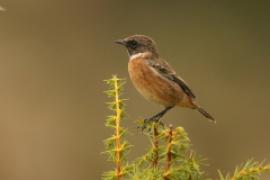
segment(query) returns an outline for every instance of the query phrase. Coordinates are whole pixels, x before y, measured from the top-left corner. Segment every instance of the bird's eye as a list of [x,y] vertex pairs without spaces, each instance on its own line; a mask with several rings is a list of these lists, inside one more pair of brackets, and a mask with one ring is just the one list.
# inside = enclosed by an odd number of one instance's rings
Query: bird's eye
[[129,43],[132,48],[136,48],[138,44],[138,42],[133,40],[129,42]]

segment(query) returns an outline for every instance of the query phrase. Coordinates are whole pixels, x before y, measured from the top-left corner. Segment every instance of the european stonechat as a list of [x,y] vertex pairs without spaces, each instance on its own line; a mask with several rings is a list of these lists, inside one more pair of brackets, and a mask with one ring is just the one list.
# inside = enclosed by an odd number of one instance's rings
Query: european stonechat
[[155,102],[164,106],[165,107],[162,111],[145,120],[152,120],[157,121],[169,110],[176,106],[186,107],[197,110],[199,112],[207,118],[215,122],[215,120],[209,113],[196,103],[195,99],[195,95],[186,82],[180,77],[176,73],[173,69],[165,60],[161,58],[158,52],[156,47],[156,43],[150,38],[144,35],[134,35],[124,39],[115,41],[115,43],[120,44],[126,47],[128,52],[129,59],[128,66],[128,71],[132,82],[139,93],[148,100]]

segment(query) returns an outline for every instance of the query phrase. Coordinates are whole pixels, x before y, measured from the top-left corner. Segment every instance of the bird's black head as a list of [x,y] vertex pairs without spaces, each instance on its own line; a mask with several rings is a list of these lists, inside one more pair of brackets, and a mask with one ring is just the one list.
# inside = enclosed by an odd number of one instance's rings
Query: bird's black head
[[153,54],[154,56],[158,56],[158,54],[156,48],[155,42],[150,38],[144,35],[135,35],[128,37],[124,39],[115,41],[115,43],[120,44],[126,47],[128,51],[129,56],[136,55],[134,54],[149,52]]

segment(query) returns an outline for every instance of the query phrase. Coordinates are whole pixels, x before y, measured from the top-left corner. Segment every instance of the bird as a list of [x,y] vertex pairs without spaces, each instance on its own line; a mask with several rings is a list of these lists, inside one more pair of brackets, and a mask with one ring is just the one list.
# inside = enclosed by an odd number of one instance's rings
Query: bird
[[137,90],[146,100],[151,101],[164,106],[164,109],[151,117],[144,120],[147,121],[159,121],[168,111],[177,106],[180,107],[190,108],[199,112],[208,119],[212,121],[212,122],[216,122],[214,117],[201,107],[196,101],[196,97],[194,93],[191,89],[189,85],[181,78],[167,61],[166,61],[159,55],[155,41],[151,38],[145,35],[133,35],[119,40],[113,41],[117,44],[124,46],[127,50],[128,55],[129,59],[128,64],[128,70],[130,78],[133,84]]

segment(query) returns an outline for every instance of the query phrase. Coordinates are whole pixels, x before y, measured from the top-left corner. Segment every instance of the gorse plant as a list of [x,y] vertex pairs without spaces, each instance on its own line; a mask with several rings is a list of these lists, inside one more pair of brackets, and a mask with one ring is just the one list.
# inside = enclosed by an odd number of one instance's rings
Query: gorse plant
[[200,164],[198,159],[195,155],[190,149],[190,141],[186,133],[182,127],[175,128],[175,129],[171,126],[167,128],[159,125],[158,123],[152,123],[146,134],[150,138],[151,146],[146,154],[133,163],[134,169],[131,174],[130,179],[142,179],[151,180],[155,179],[160,180],[162,179],[166,180],[181,179],[199,179],[203,174],[200,168]]
[[114,115],[109,116],[108,115],[107,120],[105,125],[110,128],[114,129],[114,134],[112,137],[108,138],[104,141],[106,147],[106,151],[105,152],[108,156],[109,160],[114,162],[115,164],[115,170],[104,173],[104,179],[119,180],[127,174],[128,174],[128,166],[126,163],[125,158],[126,154],[130,148],[131,147],[129,143],[124,139],[125,133],[126,135],[127,130],[120,126],[120,123],[124,115],[124,103],[125,99],[120,98],[124,81],[120,79],[119,79],[115,76],[113,76],[113,78],[105,81],[109,86],[109,90],[105,91],[108,97],[113,99],[112,102],[108,102],[108,108],[114,111]]
[[[109,88],[106,92],[107,96],[113,101],[107,103],[110,109],[115,113],[107,118],[105,126],[114,129],[114,134],[104,141],[105,145],[105,154],[107,154],[109,161],[113,162],[115,167],[114,170],[106,172],[102,175],[104,180],[167,180],[202,180],[211,179],[205,177],[205,173],[201,170],[202,160],[192,150],[190,140],[183,127],[178,127],[175,128],[171,125],[167,127],[157,122],[148,122],[145,124],[144,133],[150,140],[150,146],[147,152],[129,164],[126,157],[128,152],[132,146],[126,141],[125,136],[128,130],[121,126],[121,121],[123,120],[124,116],[125,99],[121,98],[123,86],[126,82],[122,79],[120,79],[116,76],[114,76],[110,79],[105,81]],[[249,160],[244,164],[236,169],[233,175],[228,174],[224,175],[218,170],[220,180],[257,180],[259,175],[267,171],[270,171],[270,164],[259,163],[253,160]]]
[[263,162],[260,163],[251,159],[252,160],[249,160],[244,164],[239,167],[236,168],[234,173],[231,177],[228,173],[225,177],[220,171],[218,171],[220,179],[221,180],[254,180],[258,179],[258,176],[267,171],[270,171],[270,164],[266,164]]

